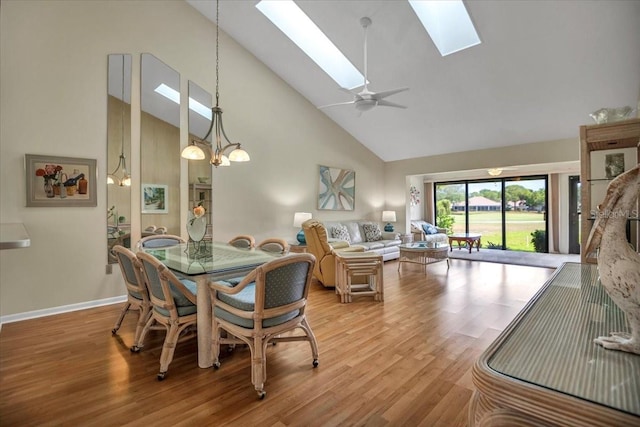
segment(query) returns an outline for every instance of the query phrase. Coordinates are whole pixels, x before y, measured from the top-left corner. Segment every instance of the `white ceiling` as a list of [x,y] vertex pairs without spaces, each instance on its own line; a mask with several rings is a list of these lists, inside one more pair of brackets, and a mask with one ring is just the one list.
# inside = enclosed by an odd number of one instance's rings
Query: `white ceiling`
[[[464,1],[482,41],[480,45],[442,58],[407,1],[315,0],[295,2],[363,73],[363,30],[359,23],[360,17],[369,16],[374,24],[369,28],[368,73],[371,91],[380,91],[407,86],[411,89],[386,99],[409,107],[405,110],[380,106],[358,117],[353,106],[335,107],[322,111],[384,161],[389,161],[471,150],[578,137],[578,126],[593,123],[588,114],[602,107],[637,106],[640,95],[640,1]],[[316,106],[351,100],[346,94],[282,33],[255,8],[256,1],[221,1],[220,6],[220,27]],[[185,0],[215,23],[215,0]]]

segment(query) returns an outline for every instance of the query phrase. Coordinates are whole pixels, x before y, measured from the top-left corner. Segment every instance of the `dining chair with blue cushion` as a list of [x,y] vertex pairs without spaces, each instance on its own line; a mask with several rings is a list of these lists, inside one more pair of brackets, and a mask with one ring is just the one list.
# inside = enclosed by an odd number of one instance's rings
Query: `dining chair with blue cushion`
[[143,329],[151,315],[151,304],[147,288],[144,282],[145,279],[141,264],[135,253],[120,245],[116,245],[111,249],[120,267],[127,291],[127,300],[125,303],[112,331],[114,335],[118,332],[125,316],[131,308],[136,308],[139,312],[138,320],[134,337],[134,345],[138,342]]
[[174,246],[186,242],[179,236],[167,234],[153,234],[142,238],[138,241],[137,248],[139,250],[143,249],[156,248],[162,248]]
[[255,247],[255,238],[250,235],[238,235],[231,239],[228,243],[233,246],[239,248],[247,249],[251,249]]
[[157,376],[158,380],[164,380],[169,366],[173,358],[174,352],[180,336],[187,328],[195,327],[197,323],[197,290],[196,283],[187,279],[180,279],[157,259],[148,253],[138,252],[137,256],[141,263],[149,293],[150,300],[152,305],[151,316],[144,328],[138,341],[135,346],[135,352],[139,351],[143,348],[144,340],[149,330],[158,325],[164,326],[166,334],[160,358],[160,370]]
[[[318,351],[316,339],[306,318],[305,310],[316,257],[310,254],[294,254],[275,259],[257,267],[235,286],[231,286],[226,282],[210,282],[210,289],[213,309],[212,326],[212,348],[214,368],[220,368],[220,346],[226,344],[247,344],[251,353],[251,376],[254,387],[261,399],[265,396],[264,383],[266,379],[266,347],[271,343],[293,341],[309,341],[311,348],[314,368],[318,366]],[[301,328],[303,334],[281,334]]]
[[283,254],[287,254],[290,248],[289,244],[283,239],[279,238],[267,238],[256,245],[256,248],[260,249],[264,251]]

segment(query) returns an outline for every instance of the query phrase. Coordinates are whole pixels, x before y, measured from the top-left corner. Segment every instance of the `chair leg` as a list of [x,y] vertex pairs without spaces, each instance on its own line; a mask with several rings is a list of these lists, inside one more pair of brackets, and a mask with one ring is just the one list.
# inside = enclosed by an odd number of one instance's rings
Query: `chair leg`
[[127,301],[124,305],[122,309],[119,317],[115,324],[114,328],[111,331],[113,335],[115,335],[119,329],[123,320],[129,309],[131,305],[131,302]]
[[148,332],[156,321],[156,319],[151,315],[148,319],[138,339],[130,349],[131,351],[136,353],[140,351],[143,347],[144,343],[144,340]]
[[142,305],[139,308],[140,312],[136,329],[134,337],[134,344],[136,344],[140,341],[140,337],[145,326],[149,320],[151,316],[151,307]]
[[220,366],[219,358],[220,350],[220,344],[221,332],[219,324],[214,315],[212,323],[212,348],[211,348],[213,360],[213,367],[217,370]]
[[251,347],[252,358],[251,362],[252,368],[252,382],[259,398],[262,399],[266,396],[266,392],[264,390],[265,368],[266,363],[265,354],[262,337],[258,337],[256,336]]
[[313,367],[317,367],[319,364],[318,358],[319,356],[316,338],[312,331],[312,330],[305,317],[301,322],[300,328],[303,329],[309,339],[309,342],[311,347],[313,359]]
[[168,329],[164,342],[160,358],[160,371],[157,376],[158,380],[160,381],[164,379],[168,370],[168,367],[172,360],[175,350],[177,343],[178,338],[181,328],[176,324],[171,324]]

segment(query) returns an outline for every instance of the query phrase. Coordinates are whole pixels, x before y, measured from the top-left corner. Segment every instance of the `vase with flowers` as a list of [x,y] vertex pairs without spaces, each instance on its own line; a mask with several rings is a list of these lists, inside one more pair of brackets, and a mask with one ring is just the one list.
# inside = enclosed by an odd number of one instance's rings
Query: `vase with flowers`
[[187,231],[191,241],[198,242],[202,241],[206,233],[207,222],[205,214],[207,210],[201,204],[197,204],[188,214],[187,226]]
[[55,197],[54,189],[54,185],[59,181],[61,172],[63,168],[59,165],[55,165],[47,164],[44,169],[40,168],[36,170],[35,175],[43,177],[44,181],[44,190],[46,197],[51,198]]

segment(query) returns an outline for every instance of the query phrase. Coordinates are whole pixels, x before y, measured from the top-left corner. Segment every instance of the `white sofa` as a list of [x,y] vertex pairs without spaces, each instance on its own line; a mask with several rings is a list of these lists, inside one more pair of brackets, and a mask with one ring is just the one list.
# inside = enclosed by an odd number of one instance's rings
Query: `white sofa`
[[[323,221],[329,240],[329,243],[333,245],[332,241],[339,240],[345,240],[334,236],[333,232],[334,228],[344,226],[347,230],[349,235],[348,242],[350,246],[362,246],[364,250],[377,253],[382,255],[384,261],[395,259],[399,258],[399,245],[402,243],[400,239],[400,233],[394,232],[385,232],[380,224],[374,221],[358,220],[350,220],[346,221]],[[367,241],[364,228],[364,224],[375,224],[380,228],[381,234],[381,240],[371,241]]]
[[447,229],[436,227],[439,233],[433,234],[427,234],[424,232],[423,225],[427,224],[427,222],[423,220],[411,220],[411,232],[413,235],[413,241],[419,241],[448,243]]

